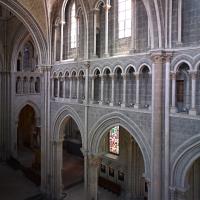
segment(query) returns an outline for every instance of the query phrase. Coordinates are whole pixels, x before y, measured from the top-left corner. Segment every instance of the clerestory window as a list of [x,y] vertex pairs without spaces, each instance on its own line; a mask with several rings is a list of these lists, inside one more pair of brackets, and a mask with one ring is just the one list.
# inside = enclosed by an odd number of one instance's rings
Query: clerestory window
[[119,39],[127,37],[130,37],[131,35],[131,0],[118,0],[118,35]]
[[75,5],[75,1],[72,6],[71,13],[71,48],[76,48],[77,38],[76,32],[77,30],[76,16]]

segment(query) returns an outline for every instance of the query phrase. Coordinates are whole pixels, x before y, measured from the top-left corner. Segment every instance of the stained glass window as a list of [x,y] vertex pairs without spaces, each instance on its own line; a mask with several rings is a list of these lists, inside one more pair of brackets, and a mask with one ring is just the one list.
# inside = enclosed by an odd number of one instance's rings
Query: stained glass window
[[118,156],[119,152],[119,126],[116,126],[112,128],[109,133],[109,152],[115,154],[117,154]]
[[131,35],[131,0],[118,0],[118,20],[119,38],[121,38],[130,37]]
[[76,34],[77,28],[76,19],[75,12],[76,14],[75,7],[75,1],[72,6],[71,13],[71,48],[76,48],[77,37]]

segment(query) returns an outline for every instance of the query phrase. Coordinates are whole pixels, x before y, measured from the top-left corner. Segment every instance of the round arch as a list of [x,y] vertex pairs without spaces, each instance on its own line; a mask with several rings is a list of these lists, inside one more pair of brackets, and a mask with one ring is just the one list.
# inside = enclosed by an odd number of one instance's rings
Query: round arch
[[36,46],[38,54],[38,60],[39,64],[42,64],[46,63],[47,59],[47,46],[44,34],[43,33],[39,26],[29,12],[18,2],[11,0],[0,0],[0,4],[1,4],[6,8],[9,10],[23,23],[30,33]]
[[135,139],[138,145],[139,146],[143,156],[145,167],[145,178],[150,178],[150,162],[151,148],[139,127],[129,118],[126,116],[122,114],[117,112],[113,112],[102,117],[92,128],[89,134],[91,139],[88,143],[89,144],[88,149],[91,154],[98,154],[100,142],[105,133],[111,128],[116,125],[118,125],[122,127],[129,132],[131,136]]
[[53,140],[59,141],[62,137],[61,134],[64,122],[66,122],[70,116],[74,121],[75,121],[80,131],[81,136],[82,140],[82,144],[84,144],[84,127],[82,122],[78,114],[75,110],[68,106],[65,106],[57,113],[54,124],[53,125]]
[[172,165],[171,170],[172,168],[171,175],[171,186],[177,188],[187,189],[187,187],[186,176],[187,172],[194,162],[194,161],[200,157],[200,135],[199,135],[192,138],[188,141],[186,142],[177,149],[172,158]]

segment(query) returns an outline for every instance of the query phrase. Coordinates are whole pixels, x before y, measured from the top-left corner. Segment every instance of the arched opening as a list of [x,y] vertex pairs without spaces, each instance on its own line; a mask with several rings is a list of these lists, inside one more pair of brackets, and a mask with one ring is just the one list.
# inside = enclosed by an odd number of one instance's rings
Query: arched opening
[[152,79],[149,68],[147,66],[143,66],[141,70],[140,77],[141,84],[140,89],[140,102],[141,108],[151,108],[151,99],[152,91],[151,93],[152,89]]
[[186,200],[196,200],[200,199],[200,192],[199,188],[200,182],[200,158],[198,158],[192,165],[188,171],[186,176],[186,180],[188,187],[187,187],[188,189],[185,196],[186,196]]
[[188,112],[190,108],[190,88],[191,88],[189,72],[189,66],[185,63],[184,63],[179,66],[176,77],[176,100],[177,108],[178,112]]
[[19,119],[17,129],[17,139],[18,161],[20,164],[21,168],[29,178],[38,184],[40,183],[40,179],[41,159],[41,141],[40,128],[37,123],[36,114],[34,110],[30,105],[26,105],[21,111],[19,115]]
[[[148,186],[146,182],[144,177],[145,171],[144,161],[142,153],[139,146],[136,141],[128,131],[121,126],[115,125],[108,129],[102,138],[99,144],[98,150],[99,155],[101,155],[101,160],[98,169],[98,198],[100,199],[106,196],[110,199],[119,199],[118,195],[119,196],[129,199],[147,199],[148,193]],[[106,192],[102,188],[102,187],[107,190],[113,193],[113,194]]]
[[64,97],[64,81],[62,73],[60,73],[59,76],[59,97],[62,98]]
[[63,149],[62,154],[63,158],[62,173],[62,181],[63,189],[65,190],[82,182],[83,182],[84,178],[84,161],[82,151],[81,153],[82,143],[81,134],[79,129],[76,123],[71,117],[67,117],[67,118],[63,123],[63,134]]
[[58,81],[59,81],[57,77],[54,77],[53,82],[54,80],[54,85],[53,83],[54,87],[54,91],[53,94],[54,92],[54,97],[58,97]]
[[72,73],[71,80],[72,84],[71,85],[72,95],[72,99],[77,99],[77,74],[74,70]]
[[115,71],[115,80],[114,85],[115,83],[114,93],[115,95],[114,100],[115,100],[114,104],[117,106],[121,106],[122,102],[123,94],[123,81],[122,72],[121,68],[118,67]]
[[66,72],[65,75],[65,89],[64,87],[65,93],[65,98],[69,99],[70,95],[70,81],[69,72]]
[[78,76],[79,80],[79,82],[78,95],[79,93],[78,97],[78,101],[80,101],[82,103],[85,98],[85,78],[84,73],[82,70],[79,74],[79,78]]
[[108,104],[112,103],[111,102],[112,87],[111,89],[112,85],[111,74],[109,69],[106,69],[104,73],[104,85],[105,85],[103,89],[104,89],[103,96],[104,100],[103,98],[103,103]]
[[200,65],[197,70],[197,74],[196,83],[197,86],[196,91],[196,101],[195,104],[196,102],[197,112],[199,115],[200,111]]
[[135,71],[133,67],[131,67],[128,69],[127,76],[127,88],[126,86],[127,94],[126,92],[127,96],[127,102],[125,102],[129,107],[133,107],[136,101],[136,79],[134,75]]
[[100,102],[101,94],[100,96],[101,92],[101,82],[100,71],[97,69],[94,74],[94,101],[98,103]]
[[105,17],[105,12],[103,6],[104,6],[103,2],[100,2],[98,6],[94,12],[95,12],[94,15],[94,36],[96,40],[97,41],[93,41],[97,44],[94,45],[94,55],[95,53],[97,54],[93,56],[101,57],[103,57],[102,56],[104,52],[104,42],[105,38],[104,36],[105,22],[104,15]]

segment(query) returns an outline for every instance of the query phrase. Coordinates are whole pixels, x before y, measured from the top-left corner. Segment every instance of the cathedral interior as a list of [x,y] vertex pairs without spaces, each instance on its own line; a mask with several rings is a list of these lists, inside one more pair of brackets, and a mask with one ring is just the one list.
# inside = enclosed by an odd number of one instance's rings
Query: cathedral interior
[[200,200],[200,45],[200,0],[194,0],[33,0],[0,0],[0,199],[5,200],[147,200]]

